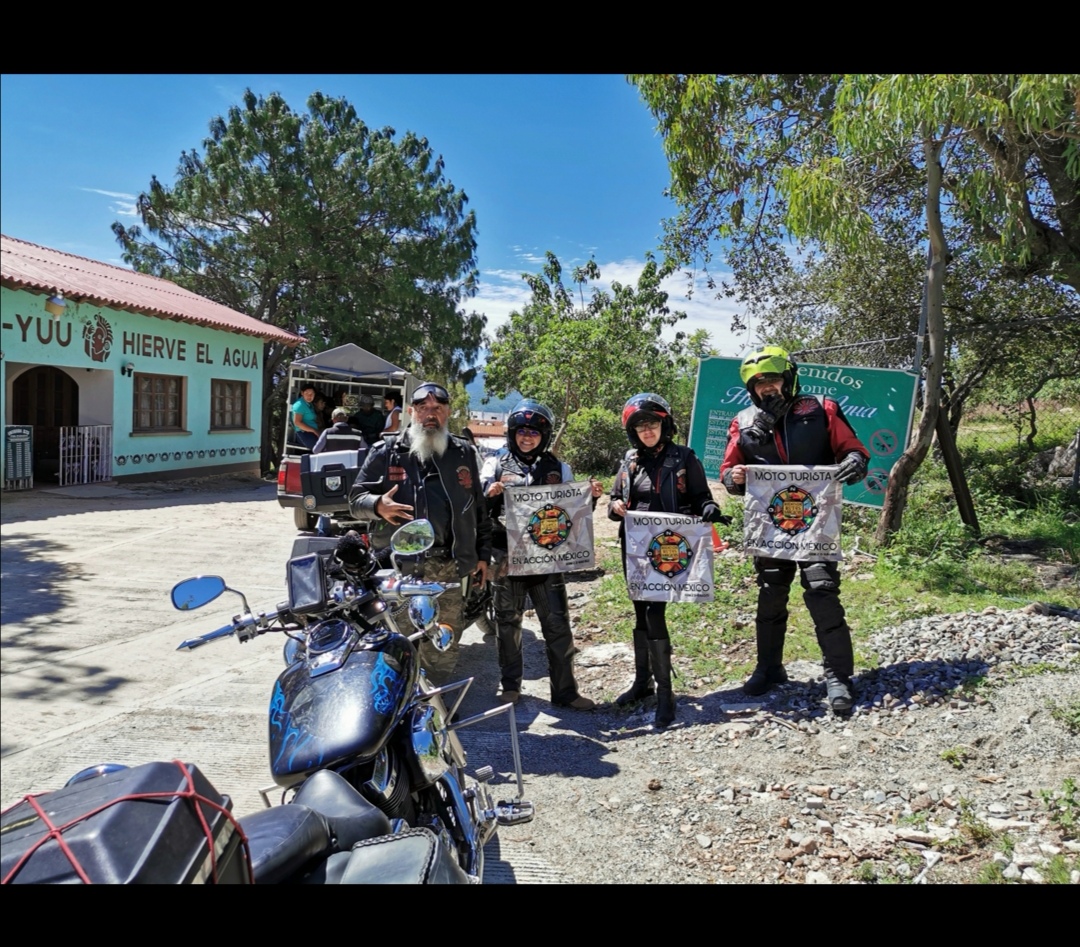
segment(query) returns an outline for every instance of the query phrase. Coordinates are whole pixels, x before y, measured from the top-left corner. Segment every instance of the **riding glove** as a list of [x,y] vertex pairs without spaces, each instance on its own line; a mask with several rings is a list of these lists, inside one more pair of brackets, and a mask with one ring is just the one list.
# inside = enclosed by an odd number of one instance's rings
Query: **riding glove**
[[837,466],[836,476],[840,482],[850,485],[861,482],[865,478],[867,471],[867,459],[860,453],[852,450]]

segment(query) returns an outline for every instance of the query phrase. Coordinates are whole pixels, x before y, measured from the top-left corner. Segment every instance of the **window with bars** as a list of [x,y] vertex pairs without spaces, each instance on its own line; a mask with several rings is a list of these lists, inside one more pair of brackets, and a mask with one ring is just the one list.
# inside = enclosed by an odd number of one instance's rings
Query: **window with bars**
[[211,430],[246,429],[250,427],[248,409],[249,399],[248,395],[249,383],[244,381],[215,379],[211,381]]
[[141,433],[184,430],[184,378],[180,376],[152,375],[136,373],[134,377],[133,418],[133,431]]

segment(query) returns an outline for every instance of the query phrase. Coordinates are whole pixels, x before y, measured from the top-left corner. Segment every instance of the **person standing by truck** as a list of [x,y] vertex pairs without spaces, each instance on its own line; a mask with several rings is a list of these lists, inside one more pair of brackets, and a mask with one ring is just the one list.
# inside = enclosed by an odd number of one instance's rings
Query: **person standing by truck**
[[359,396],[358,411],[349,418],[349,423],[361,432],[369,445],[378,442],[381,438],[385,422],[383,415],[375,410],[373,397],[369,394],[363,394]]
[[319,423],[314,404],[316,392],[315,385],[310,382],[303,382],[300,387],[300,397],[292,404],[291,409],[294,432],[297,442],[310,450],[314,447],[317,442],[319,434]]
[[387,389],[384,394],[384,406],[387,412],[383,430],[383,434],[395,433],[400,430],[401,414],[401,393],[392,389]]

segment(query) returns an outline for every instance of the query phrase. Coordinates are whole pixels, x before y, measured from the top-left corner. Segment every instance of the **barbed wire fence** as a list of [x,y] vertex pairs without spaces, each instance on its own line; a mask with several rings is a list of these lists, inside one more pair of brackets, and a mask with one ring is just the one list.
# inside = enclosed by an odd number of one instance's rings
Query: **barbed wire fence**
[[[1075,377],[1051,381],[1033,395],[1001,389],[997,390],[978,376],[958,377],[947,369],[943,384],[942,410],[947,412],[964,464],[994,465],[995,469],[1006,471],[1015,484],[1049,486],[1076,491],[1080,485],[1080,384]],[[890,368],[916,373],[919,356],[917,333],[906,333],[901,335],[791,351],[799,363]],[[1024,326],[1044,319],[1011,321],[1011,331],[1023,331]],[[926,460],[927,464],[944,464],[936,449]],[[916,426],[921,405],[921,381],[916,404]],[[995,330],[994,324],[978,330]]]

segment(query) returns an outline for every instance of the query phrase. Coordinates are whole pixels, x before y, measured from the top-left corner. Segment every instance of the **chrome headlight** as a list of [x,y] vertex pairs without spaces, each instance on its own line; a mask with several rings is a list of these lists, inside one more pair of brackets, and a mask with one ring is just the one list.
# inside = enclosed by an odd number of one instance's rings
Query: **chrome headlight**
[[432,646],[439,652],[446,652],[451,646],[453,642],[453,632],[450,626],[446,624],[438,624],[431,628],[427,633],[427,637]]
[[430,595],[417,595],[409,598],[408,613],[413,624],[418,630],[428,631],[438,618],[438,607],[436,602]]

